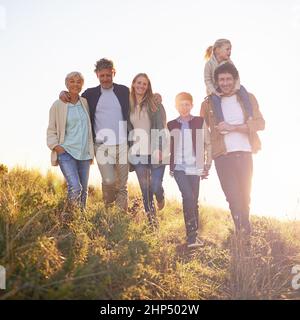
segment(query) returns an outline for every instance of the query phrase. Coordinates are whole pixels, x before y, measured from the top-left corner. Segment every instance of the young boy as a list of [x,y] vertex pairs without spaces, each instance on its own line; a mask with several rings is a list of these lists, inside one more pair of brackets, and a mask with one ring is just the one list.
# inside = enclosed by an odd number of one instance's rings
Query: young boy
[[170,132],[171,138],[170,174],[175,178],[182,196],[182,201],[188,248],[194,248],[204,245],[198,237],[199,219],[198,202],[200,178],[204,179],[207,178],[211,163],[211,150],[209,133],[205,124],[203,117],[192,116],[190,112],[193,107],[193,99],[190,93],[182,92],[176,96],[175,102],[177,109],[180,115],[177,119],[170,121],[167,125]]

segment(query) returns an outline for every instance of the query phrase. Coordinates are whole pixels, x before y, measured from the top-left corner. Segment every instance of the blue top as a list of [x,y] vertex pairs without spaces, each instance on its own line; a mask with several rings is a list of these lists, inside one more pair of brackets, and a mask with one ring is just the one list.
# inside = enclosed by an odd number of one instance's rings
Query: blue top
[[175,166],[174,170],[179,171],[183,171],[187,174],[197,174],[196,161],[195,155],[193,149],[192,139],[192,135],[191,130],[189,126],[189,122],[183,120],[179,117],[177,120],[181,125],[181,135],[180,140],[177,147],[177,150],[175,150]]
[[68,105],[68,111],[67,115],[65,137],[64,142],[61,146],[74,158],[77,160],[89,160],[93,158],[89,155],[88,140],[88,132],[89,128],[88,123],[89,120],[83,106],[79,100],[75,105],[70,103]]

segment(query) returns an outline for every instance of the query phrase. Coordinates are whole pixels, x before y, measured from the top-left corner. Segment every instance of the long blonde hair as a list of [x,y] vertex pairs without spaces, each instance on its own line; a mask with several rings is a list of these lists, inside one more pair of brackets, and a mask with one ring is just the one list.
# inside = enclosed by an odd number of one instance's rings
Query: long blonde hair
[[215,53],[215,49],[218,48],[219,48],[226,44],[231,44],[230,40],[226,39],[219,39],[217,40],[216,40],[213,46],[210,46],[206,49],[204,57],[206,61],[210,59],[213,54]]
[[150,80],[147,74],[145,73],[138,73],[134,78],[132,82],[130,93],[130,112],[134,112],[134,109],[137,104],[137,98],[136,100],[135,90],[133,86],[136,81],[139,77],[145,77],[148,83],[148,86],[144,96],[140,104],[141,108],[144,106],[149,107],[151,107],[150,108],[152,112],[156,112],[158,109],[158,107],[154,100],[152,88]]

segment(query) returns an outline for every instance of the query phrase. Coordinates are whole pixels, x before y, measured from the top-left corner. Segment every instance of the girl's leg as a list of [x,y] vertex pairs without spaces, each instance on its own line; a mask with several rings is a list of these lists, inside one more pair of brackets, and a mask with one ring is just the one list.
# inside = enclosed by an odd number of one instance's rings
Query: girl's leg
[[142,164],[137,164],[136,166],[135,164],[135,169],[139,183],[141,189],[143,200],[144,207],[146,212],[151,212],[155,210],[153,198],[153,194],[151,189],[150,174],[150,169],[148,165]]
[[162,166],[156,167],[151,166],[151,186],[152,192],[156,197],[156,199],[158,203],[158,209],[161,210],[163,206],[164,200],[164,190],[162,185],[165,168],[165,165],[160,165]]

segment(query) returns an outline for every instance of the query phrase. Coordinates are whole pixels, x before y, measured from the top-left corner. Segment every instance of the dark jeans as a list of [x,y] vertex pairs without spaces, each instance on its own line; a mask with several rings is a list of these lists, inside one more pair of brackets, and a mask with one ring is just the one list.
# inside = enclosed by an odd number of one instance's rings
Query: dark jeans
[[142,164],[138,164],[134,166],[142,193],[144,207],[146,212],[153,212],[155,209],[153,197],[155,195],[158,202],[164,201],[164,190],[162,186],[164,172],[165,170],[165,164],[158,167],[154,167],[153,165],[149,164]]
[[187,240],[192,242],[196,239],[198,231],[199,224],[199,220],[198,201],[199,193],[200,177],[196,175],[186,175],[184,171],[178,171],[174,170],[174,177],[181,193],[182,197],[183,211],[186,230]]
[[90,164],[90,160],[75,160],[69,153],[65,152],[58,155],[58,162],[61,170],[66,180],[68,189],[68,199],[70,202],[77,203],[83,208],[85,208],[87,199],[88,189],[88,184]]
[[[242,86],[240,86],[240,88],[237,92],[237,93],[240,97],[244,105],[246,113],[247,113],[248,117],[253,117],[253,110],[249,97],[247,90]],[[224,118],[221,106],[221,97],[218,96],[214,94],[212,96],[213,109],[215,117],[217,121],[217,123],[223,122]]]
[[235,225],[237,231],[243,229],[248,233],[252,232],[249,219],[250,205],[250,196],[253,167],[252,154],[249,152],[232,152],[221,156],[215,159],[215,167],[224,193],[229,204],[230,209]]

